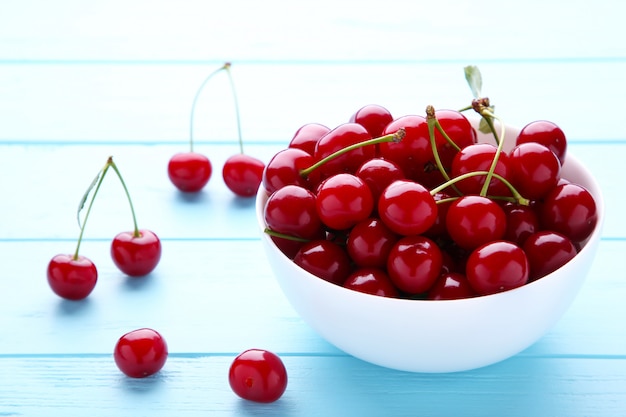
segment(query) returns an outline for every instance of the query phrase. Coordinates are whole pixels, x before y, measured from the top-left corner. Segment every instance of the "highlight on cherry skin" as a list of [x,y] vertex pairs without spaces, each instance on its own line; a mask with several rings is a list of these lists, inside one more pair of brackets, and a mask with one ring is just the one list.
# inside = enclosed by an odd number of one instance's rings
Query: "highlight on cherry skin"
[[148,328],[141,328],[129,332],[121,336],[115,344],[113,355],[115,363],[120,371],[129,377],[134,378],[144,378],[155,374],[161,370],[165,364],[168,357],[168,347],[166,341],[162,335],[154,329]]
[[[58,254],[51,259],[47,268],[47,280],[52,291],[61,297],[70,300],[81,300],[87,297],[95,288],[98,277],[97,269],[94,263],[88,258],[80,254],[80,248],[82,243],[87,222],[102,183],[107,173],[111,169],[115,172],[124,190],[131,211],[134,227],[132,231],[120,233],[113,238],[110,250],[110,254],[114,263],[123,273],[134,277],[147,275],[154,270],[160,261],[162,249],[160,240],[154,232],[146,229],[139,229],[131,197],[125,182],[113,158],[109,157],[85,192],[81,199],[77,213],[77,217],[80,231],[75,250],[73,254]],[[89,202],[83,219],[80,217],[88,198]]]
[[[369,105],[354,113],[347,122],[333,129],[319,123],[308,123],[296,131],[296,139],[273,157],[266,167],[262,185],[267,196],[264,213],[266,232],[285,255],[302,268],[321,279],[349,289],[388,297],[433,300],[445,300],[483,296],[513,289],[537,280],[561,267],[574,258],[596,227],[598,214],[594,196],[582,186],[561,177],[561,165],[566,152],[565,134],[556,124],[546,121],[531,122],[514,137],[506,137],[505,123],[496,116],[487,98],[475,98],[467,109],[439,111],[427,106],[426,116],[406,115],[390,118],[382,106]],[[464,114],[468,110],[475,110],[481,118],[480,129],[494,138],[491,143],[477,143],[477,132]],[[387,120],[387,126],[374,128],[365,122]]]
[[235,357],[230,366],[228,376],[230,386],[234,393],[245,400],[262,403],[269,403],[277,401],[284,393],[288,384],[288,374],[285,365],[278,355],[268,350],[255,348],[246,350]]

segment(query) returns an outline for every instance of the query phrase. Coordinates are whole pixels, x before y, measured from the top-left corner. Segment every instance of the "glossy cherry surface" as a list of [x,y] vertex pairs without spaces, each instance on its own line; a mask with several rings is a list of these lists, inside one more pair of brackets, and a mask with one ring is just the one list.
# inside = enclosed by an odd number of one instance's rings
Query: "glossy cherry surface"
[[212,173],[212,165],[208,158],[204,155],[194,152],[176,153],[169,161],[167,170],[170,181],[181,191],[186,192],[199,192],[208,182]]
[[584,187],[572,183],[556,186],[545,198],[541,207],[540,221],[544,229],[547,229],[562,233],[574,242],[580,242],[587,238],[595,228],[598,217],[597,208],[593,196]]
[[553,272],[565,264],[576,256],[577,252],[576,248],[569,238],[559,233],[545,230],[536,233],[528,237],[524,243],[523,248],[528,258],[530,269],[530,280],[533,281]]
[[148,328],[141,328],[127,333],[120,337],[115,346],[114,351],[114,359],[117,366],[123,373],[132,378],[143,378],[155,374],[161,370],[165,364],[168,356],[168,349],[166,341],[160,333],[155,330]]
[[[364,127],[357,123],[345,123],[338,126],[322,137],[318,142],[315,149],[314,158],[318,161],[338,151],[351,145],[371,139],[373,138]],[[339,173],[349,173],[354,174],[359,167],[366,161],[376,156],[376,147],[372,145],[357,148],[350,151],[327,162],[318,169],[322,178],[326,178]]]
[[360,166],[355,175],[364,180],[371,190],[375,203],[384,189],[390,184],[396,180],[405,179],[405,175],[398,165],[392,161],[382,158],[373,158],[365,162]]
[[234,393],[246,400],[263,403],[270,403],[276,401],[282,396],[286,389],[288,384],[288,374],[285,365],[278,355],[272,352],[262,349],[249,349],[236,356],[229,369],[228,378],[230,386]]
[[366,128],[366,129],[372,137],[377,137],[381,136],[386,126],[393,121],[393,117],[388,109],[382,106],[375,104],[368,104],[361,108],[350,117],[350,122],[357,123]]
[[446,216],[446,226],[448,234],[456,244],[465,249],[470,250],[490,241],[501,239],[504,235],[506,231],[506,216],[502,208],[495,202],[489,198],[476,195],[468,195],[460,198],[451,203]]
[[418,235],[423,233],[429,229],[434,223],[437,217],[437,206],[435,201],[429,190],[420,184],[410,180],[397,180],[388,186],[382,193],[378,201],[377,206],[378,213],[383,222],[393,231],[398,234],[405,235]]
[[331,229],[340,230],[347,229],[353,226],[360,221],[369,217],[372,212],[374,205],[372,194],[369,188],[365,182],[357,176],[346,173],[341,173],[332,176],[323,181],[320,185],[317,191],[317,195],[316,206],[319,217],[324,224]]
[[[489,143],[478,143],[466,147],[456,154],[452,163],[451,176],[455,177],[476,171],[488,171],[497,152],[497,147]],[[457,182],[456,185],[464,194],[480,194],[483,186],[486,180],[486,176],[478,175]],[[510,175],[509,159],[506,153],[501,152],[498,157],[498,161],[495,168],[495,173],[507,179]],[[507,187],[498,179],[492,177],[488,190],[488,195],[507,196],[511,194]]]
[[327,240],[316,240],[303,244],[293,260],[296,264],[310,273],[335,284],[343,285],[351,271],[350,259],[345,249],[337,244]]
[[399,240],[394,246],[389,254],[387,266],[387,272],[390,278],[396,287],[407,294],[414,295],[426,292],[434,283],[441,273],[443,259],[440,248],[431,240],[422,236],[408,236]]
[[397,131],[401,128],[405,130],[405,135],[402,141],[398,143],[391,142],[379,144],[379,150],[380,156],[384,158],[392,161],[399,166],[407,178],[415,180],[419,180],[423,174],[426,166],[433,157],[432,147],[430,143],[427,123],[424,117],[417,115],[407,115],[398,118],[391,122],[384,130],[382,134],[391,134]]
[[534,142],[522,143],[512,149],[509,155],[509,163],[511,171],[510,180],[520,194],[528,199],[535,200],[541,199],[556,186],[560,178],[561,164],[555,154],[545,146]]
[[303,187],[295,185],[287,185],[270,195],[265,205],[264,214],[265,222],[270,229],[276,232],[305,239],[312,239],[321,237],[322,231],[322,224],[317,212],[316,202],[317,198],[314,193]]
[[154,232],[145,229],[141,229],[137,237],[133,232],[122,232],[116,235],[111,244],[110,254],[115,264],[124,274],[134,277],[145,276],[154,270],[159,262],[161,257],[162,248],[160,240]]
[[525,285],[529,278],[529,264],[525,252],[518,246],[510,242],[501,240],[488,242],[474,250],[468,258],[466,266],[466,276],[473,289],[480,295],[488,295],[513,289]]
[[476,296],[476,292],[472,288],[464,274],[456,272],[448,272],[446,273],[442,273],[429,290],[427,295],[427,299],[432,300],[450,300],[468,298]]
[[384,270],[379,268],[360,268],[349,275],[343,285],[346,288],[373,295],[396,298],[400,295],[398,291]]
[[251,197],[255,195],[262,180],[265,165],[261,160],[245,154],[240,153],[230,157],[225,161],[222,172],[223,179],[228,188],[237,195],[243,197]]
[[93,290],[97,282],[98,273],[96,267],[92,261],[83,256],[74,257],[73,255],[65,254],[60,254],[53,257],[49,263],[47,269],[47,276],[48,284],[55,293],[61,297],[70,300],[80,300],[86,298]]
[[546,120],[538,120],[529,123],[521,129],[516,140],[516,145],[523,143],[532,142],[539,143],[549,148],[557,157],[562,165],[565,161],[565,157],[567,149],[567,140],[565,135],[561,128],[554,123]]
[[502,206],[506,216],[506,231],[503,238],[519,245],[522,246],[525,240],[534,233],[540,230],[539,215],[538,217],[537,211],[534,207],[512,203],[507,203]]
[[312,155],[301,149],[295,148],[286,148],[275,154],[267,164],[263,172],[262,179],[263,186],[270,194],[287,185],[298,185],[306,188],[313,189],[319,181],[319,173],[316,169],[307,177],[301,176],[301,171],[313,165],[315,161]]
[[371,217],[356,224],[350,231],[346,243],[346,247],[352,261],[357,265],[363,267],[385,267],[388,255],[391,249],[399,237],[378,218]]
[[317,123],[309,123],[302,126],[296,131],[289,144],[288,147],[301,149],[312,155],[314,154],[317,143],[321,137],[330,132],[330,128],[324,125]]

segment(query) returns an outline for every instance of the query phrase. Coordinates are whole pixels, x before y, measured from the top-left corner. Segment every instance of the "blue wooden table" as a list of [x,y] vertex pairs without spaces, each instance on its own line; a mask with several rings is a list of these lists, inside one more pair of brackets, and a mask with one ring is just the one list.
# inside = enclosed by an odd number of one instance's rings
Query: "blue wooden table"
[[[0,394],[0,416],[254,416],[626,416],[626,284],[622,258],[626,250],[626,225],[620,207],[626,206],[622,170],[626,148],[624,105],[626,94],[626,34],[623,3],[616,0],[550,2],[531,0],[512,5],[496,1],[386,2],[351,1],[281,2],[231,2],[119,0],[100,2],[22,0],[0,2]],[[196,150],[210,157],[215,170],[209,185],[197,196],[184,196],[167,180],[166,165],[173,153],[188,150],[190,105],[203,78],[229,60],[238,91],[245,151],[264,161],[286,145],[297,128],[310,121],[336,127],[364,104],[382,104],[395,115],[422,114],[428,103],[438,108],[462,108],[472,98],[463,76],[464,65],[478,65],[484,77],[484,90],[505,122],[519,126],[538,118],[558,123],[568,135],[569,151],[594,171],[606,197],[606,222],[598,254],[581,293],[561,321],[535,345],[511,359],[474,371],[444,374],[405,373],[381,368],[350,357],[324,341],[299,318],[277,287],[261,248],[252,199],[235,198],[221,181],[221,166],[238,149],[233,104],[225,77],[217,76],[198,101],[195,125]],[[97,264],[100,281],[85,301],[71,302],[58,298],[46,284],[46,265],[56,253],[73,253],[78,233],[76,212],[81,195],[109,156],[113,156],[129,186],[140,226],[153,230],[163,241],[163,257],[155,272],[141,279],[126,277],[114,267],[109,254],[110,239],[133,226],[120,183],[107,176],[89,219],[81,252]],[[281,400],[264,405],[243,401],[230,390],[227,378],[228,367],[238,352],[255,347],[272,350],[282,356],[291,379]],[[116,368],[112,358],[113,345],[124,332],[149,326],[163,333],[171,352],[163,371],[147,379],[129,379]]]

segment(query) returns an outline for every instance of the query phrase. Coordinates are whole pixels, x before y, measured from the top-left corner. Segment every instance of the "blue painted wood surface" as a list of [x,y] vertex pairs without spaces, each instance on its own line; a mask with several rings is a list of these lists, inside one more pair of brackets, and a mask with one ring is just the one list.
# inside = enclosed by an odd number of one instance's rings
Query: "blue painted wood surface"
[[[621,169],[626,148],[623,100],[626,96],[626,30],[623,24],[624,5],[616,0],[557,2],[526,1],[515,5],[494,1],[389,2],[347,1],[286,2],[120,1],[96,2],[32,0],[0,3],[0,396],[0,416],[270,415],[275,416],[626,416],[626,287],[621,259],[626,249],[626,228],[621,209],[626,203]],[[471,96],[463,77],[463,65],[478,64],[484,76],[484,90],[508,124],[521,125],[536,119],[551,119],[567,131],[571,152],[596,174],[605,195],[607,210],[603,241],[582,292],[561,321],[536,344],[513,358],[479,370],[449,374],[414,374],[388,370],[353,359],[322,340],[300,319],[282,295],[262,254],[252,201],[234,197],[221,182],[221,166],[228,156],[237,152],[235,120],[226,78],[216,77],[199,101],[195,127],[196,149],[210,157],[216,171],[207,188],[194,198],[178,194],[165,175],[168,157],[188,147],[190,104],[203,78],[225,61],[231,61],[239,98],[246,152],[267,162],[303,123],[318,122],[332,127],[347,120],[360,106],[374,102],[388,107],[394,115],[423,114],[425,106],[461,108]],[[113,266],[107,250],[112,236],[133,226],[120,186],[111,177],[106,180],[90,218],[81,252],[95,261],[101,275],[96,289],[85,302],[68,302],[55,297],[45,282],[45,268],[52,255],[73,251],[78,233],[75,214],[82,193],[110,154],[115,157],[132,195],[140,225],[156,232],[163,241],[163,259],[153,274],[139,280],[126,277]],[[284,396],[274,404],[260,405],[241,400],[228,388],[227,369],[236,354],[252,346],[273,350],[284,359],[291,380]],[[112,360],[113,343],[125,332],[144,325],[160,330],[168,341],[171,356],[159,375],[134,381],[120,374]]]

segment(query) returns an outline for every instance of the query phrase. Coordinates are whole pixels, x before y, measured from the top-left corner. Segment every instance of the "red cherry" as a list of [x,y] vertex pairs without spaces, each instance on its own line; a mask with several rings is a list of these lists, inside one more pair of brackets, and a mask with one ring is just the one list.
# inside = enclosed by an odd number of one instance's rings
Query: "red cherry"
[[447,273],[443,273],[435,282],[428,292],[427,299],[432,300],[449,300],[469,298],[476,296],[476,293],[473,289],[464,275],[456,272],[449,272]]
[[319,174],[318,170],[314,170],[311,174],[306,177],[302,176],[300,172],[314,164],[315,160],[311,155],[301,149],[295,148],[287,148],[280,151],[274,155],[265,167],[262,178],[262,183],[266,191],[270,194],[287,185],[298,185],[310,189],[314,189],[319,182]]
[[536,233],[528,237],[524,243],[523,248],[528,258],[530,269],[530,281],[533,281],[553,272],[564,265],[576,255],[577,251],[574,245],[568,238],[561,234],[556,232],[543,230]]
[[366,128],[366,129],[372,137],[377,137],[382,136],[382,133],[387,125],[393,121],[393,117],[389,111],[389,110],[382,106],[374,104],[369,104],[361,108],[350,118],[350,122],[359,124]]
[[571,183],[556,186],[545,198],[541,207],[540,221],[544,229],[547,229],[558,232],[566,236],[575,243],[584,241],[593,231],[596,225],[598,216],[596,205],[593,196],[583,187],[577,184]]
[[440,275],[443,262],[441,251],[435,242],[423,236],[407,236],[396,242],[389,255],[387,265],[387,272],[390,278],[396,287],[407,294],[416,295],[428,291]]
[[293,136],[288,146],[290,148],[299,148],[312,155],[314,154],[316,145],[320,138],[327,134],[331,130],[328,127],[318,123],[309,123],[300,127]]
[[[452,163],[451,174],[452,177],[457,177],[464,174],[476,171],[488,171],[497,152],[497,147],[489,143],[478,143],[466,147],[457,153]],[[478,175],[461,180],[455,184],[463,194],[480,194],[487,176]],[[506,153],[502,152],[498,155],[498,160],[494,172],[507,179],[510,177],[509,157]],[[488,195],[506,196],[511,195],[510,191],[502,182],[495,178],[492,178],[488,190]]]
[[117,366],[123,373],[132,378],[143,378],[154,374],[160,371],[163,367],[167,359],[168,353],[167,343],[160,333],[152,329],[146,328],[141,328],[124,334],[117,342],[114,349],[114,359]]
[[153,271],[157,265],[161,257],[162,248],[161,243],[157,235],[150,231],[144,229],[138,231],[138,235],[132,232],[122,232],[115,236],[112,242],[110,252],[115,265],[124,273],[132,277],[144,276]]
[[318,188],[316,204],[319,217],[324,224],[331,229],[340,230],[348,229],[360,221],[369,217],[372,212],[374,205],[372,194],[369,188],[362,179],[354,175],[346,173],[341,173],[330,177],[323,181]]
[[397,290],[388,276],[382,269],[376,268],[361,268],[349,275],[343,286],[349,289],[373,295],[395,298],[399,296],[398,290]]
[[563,131],[555,124],[551,122],[543,120],[533,121],[522,128],[516,139],[516,146],[522,143],[533,142],[539,143],[549,148],[557,157],[562,165],[565,161],[565,157],[567,148],[567,140]]
[[312,274],[334,284],[341,285],[344,283],[351,271],[350,260],[348,254],[342,247],[337,244],[327,240],[316,240],[304,244],[296,255],[293,260],[300,267]]
[[523,250],[518,246],[511,242],[499,240],[487,243],[479,247],[472,252],[468,258],[466,264],[466,276],[473,289],[480,295],[487,295],[505,291],[519,287],[527,283],[529,276],[529,265],[527,257]]
[[73,255],[60,254],[53,257],[49,263],[47,270],[47,280],[52,290],[61,297],[70,300],[80,300],[86,298],[92,291],[96,285],[98,273],[96,267],[91,260],[83,256],[74,257]]
[[224,164],[222,174],[225,183],[230,190],[237,195],[243,197],[250,197],[255,196],[262,180],[265,164],[258,159],[245,154],[240,153],[229,157]]
[[506,216],[506,231],[503,237],[504,240],[507,240],[522,246],[525,240],[534,233],[540,230],[539,218],[535,209],[530,206],[520,205],[513,203],[507,203],[502,206]]
[[429,190],[414,181],[408,180],[397,180],[388,186],[381,195],[378,201],[378,212],[381,219],[390,229],[396,233],[403,235],[416,235],[421,234],[428,230],[434,223],[437,217],[437,206],[435,201]]
[[168,176],[171,181],[180,191],[187,192],[199,192],[208,182],[212,173],[212,166],[208,158],[201,154],[194,152],[176,153],[169,161],[168,166]]
[[446,224],[446,217],[450,206],[453,200],[448,200],[452,197],[445,192],[439,192],[432,196],[436,202],[437,210],[437,215],[435,221],[431,227],[424,233],[427,237],[434,238],[443,237],[447,237],[448,235]]
[[379,147],[380,156],[384,158],[392,161],[399,166],[407,178],[417,180],[422,176],[427,163],[432,160],[433,156],[432,148],[430,143],[427,123],[424,117],[416,115],[408,115],[396,119],[389,124],[382,133],[389,134],[396,132],[402,127],[405,131],[405,135],[402,141],[398,143],[393,142],[381,143]]
[[501,239],[506,231],[506,216],[502,208],[495,202],[489,198],[476,195],[469,195],[461,197],[453,202],[448,209],[446,217],[446,227],[449,235],[456,244],[462,248],[470,250],[490,241]]
[[[315,160],[319,161],[335,152],[354,144],[368,140],[372,138],[365,128],[359,124],[355,123],[345,123],[333,129],[319,140],[316,146],[314,155]],[[322,177],[325,178],[340,173],[349,173],[354,174],[359,167],[366,161],[374,157],[376,152],[375,146],[367,146],[359,147],[325,163],[317,169]]]
[[372,192],[373,199],[376,202],[384,189],[390,184],[396,180],[403,179],[405,178],[404,174],[398,165],[391,161],[383,158],[373,158],[363,163],[357,170],[355,175],[364,180]]
[[560,178],[561,164],[555,154],[545,146],[538,143],[530,142],[526,143],[522,143],[513,148],[509,154],[509,159],[511,171],[511,182],[520,194],[524,197],[531,200],[537,200],[542,198],[555,187]]
[[321,237],[323,233],[322,224],[317,212],[316,201],[317,197],[310,191],[300,186],[294,185],[287,185],[270,195],[265,205],[264,212],[264,217],[266,224],[272,231],[291,236],[307,239],[313,239]]
[[384,268],[386,264],[388,255],[398,238],[397,234],[392,231],[378,218],[368,218],[356,224],[350,231],[347,239],[346,246],[348,253],[355,264],[362,267],[379,267]]
[[286,390],[288,382],[288,375],[284,364],[278,355],[272,352],[261,349],[249,349],[238,355],[233,361],[229,369],[229,373],[228,377],[231,388],[235,394],[246,400],[263,403],[270,403],[279,399]]

